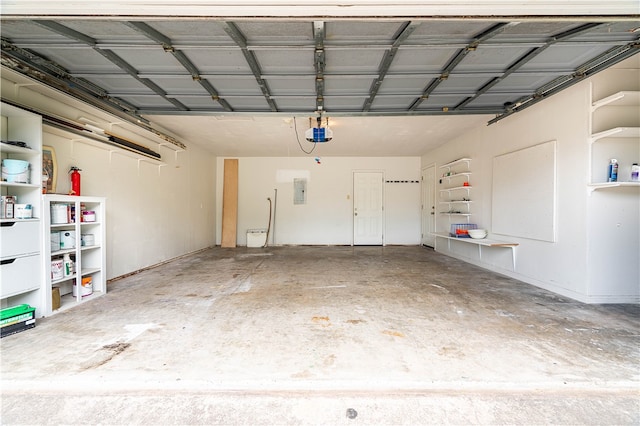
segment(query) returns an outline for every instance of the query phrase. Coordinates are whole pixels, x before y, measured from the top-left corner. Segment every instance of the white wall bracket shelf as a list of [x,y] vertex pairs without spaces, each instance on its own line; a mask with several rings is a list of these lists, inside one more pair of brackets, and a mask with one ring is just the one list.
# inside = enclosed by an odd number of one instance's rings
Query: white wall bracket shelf
[[520,243],[501,241],[490,239],[486,239],[460,238],[452,237],[447,233],[434,233],[433,235],[438,238],[447,239],[448,250],[451,251],[451,242],[454,241],[464,243],[477,245],[479,260],[482,260],[482,251],[483,247],[488,248],[507,248],[511,249],[512,265],[514,272],[516,267],[516,248]]

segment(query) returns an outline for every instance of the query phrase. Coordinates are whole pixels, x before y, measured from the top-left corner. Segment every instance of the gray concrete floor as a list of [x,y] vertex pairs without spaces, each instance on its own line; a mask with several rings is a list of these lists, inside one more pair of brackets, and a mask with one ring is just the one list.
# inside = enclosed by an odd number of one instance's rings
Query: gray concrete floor
[[420,247],[278,247],[262,249],[210,249],[111,283],[107,295],[38,321],[36,328],[1,339],[2,424],[324,424],[331,425],[402,424],[640,424],[640,305],[585,305]]

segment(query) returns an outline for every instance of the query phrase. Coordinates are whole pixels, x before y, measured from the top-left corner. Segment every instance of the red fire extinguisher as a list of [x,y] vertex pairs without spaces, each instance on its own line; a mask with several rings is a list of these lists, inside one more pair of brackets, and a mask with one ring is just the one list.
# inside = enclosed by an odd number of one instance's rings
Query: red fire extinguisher
[[80,191],[81,187],[81,176],[79,172],[82,170],[75,166],[72,166],[70,170],[71,178],[71,191],[70,195],[74,195],[79,196],[81,195]]

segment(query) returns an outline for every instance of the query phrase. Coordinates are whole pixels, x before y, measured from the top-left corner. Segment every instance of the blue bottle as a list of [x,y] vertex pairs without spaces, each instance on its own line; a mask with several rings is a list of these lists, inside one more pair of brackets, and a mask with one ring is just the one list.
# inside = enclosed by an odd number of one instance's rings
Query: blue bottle
[[618,169],[618,163],[616,159],[611,159],[608,168],[608,182],[615,182],[617,181]]

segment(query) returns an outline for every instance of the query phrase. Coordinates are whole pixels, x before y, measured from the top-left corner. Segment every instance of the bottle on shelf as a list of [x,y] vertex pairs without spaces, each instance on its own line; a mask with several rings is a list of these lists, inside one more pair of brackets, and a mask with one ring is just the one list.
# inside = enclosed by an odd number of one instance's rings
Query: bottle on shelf
[[639,163],[633,163],[631,170],[631,181],[634,182],[639,182],[640,180],[640,165],[637,164]]
[[617,180],[618,168],[618,163],[616,159],[611,159],[608,168],[608,182],[616,182]]
[[64,276],[67,277],[73,275],[74,271],[74,263],[72,259],[70,258],[70,254],[64,254],[63,259],[63,266]]

